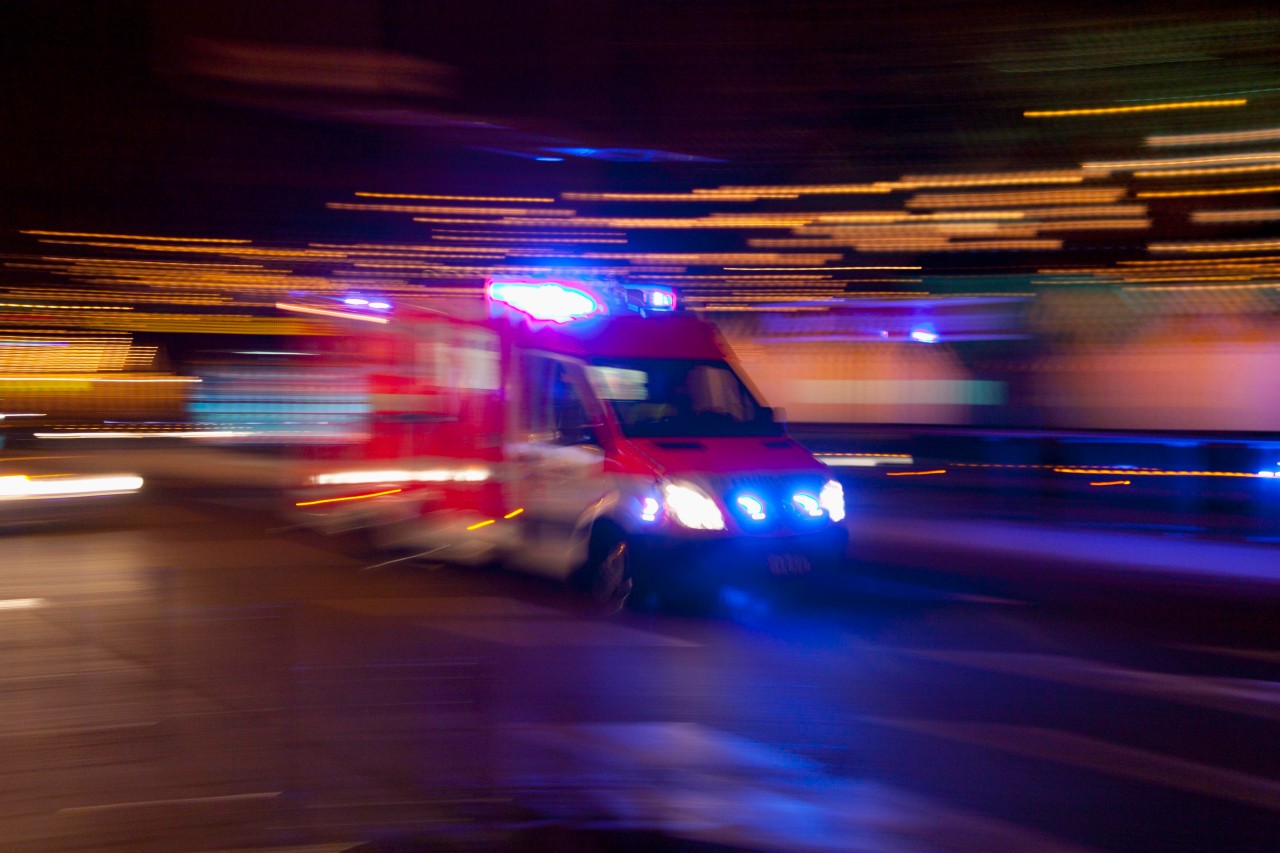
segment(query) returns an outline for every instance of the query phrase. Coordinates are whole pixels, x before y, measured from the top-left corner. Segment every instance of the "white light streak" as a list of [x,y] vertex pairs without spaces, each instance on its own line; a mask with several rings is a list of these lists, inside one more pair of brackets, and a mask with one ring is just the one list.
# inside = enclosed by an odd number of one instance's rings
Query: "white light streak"
[[491,476],[487,469],[442,469],[411,469],[357,470],[325,473],[316,475],[310,478],[309,482],[316,485],[353,485],[377,483],[426,482],[483,482]]
[[143,486],[143,479],[135,475],[31,477],[25,475],[0,475],[0,501],[78,497],[90,497],[134,493]]

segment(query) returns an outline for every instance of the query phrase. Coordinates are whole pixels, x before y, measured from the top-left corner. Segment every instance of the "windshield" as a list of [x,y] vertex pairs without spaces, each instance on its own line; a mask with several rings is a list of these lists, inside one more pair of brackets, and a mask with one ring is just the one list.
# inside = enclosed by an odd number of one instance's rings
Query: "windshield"
[[588,376],[596,395],[611,406],[625,434],[630,437],[717,437],[778,435],[782,431],[729,366],[724,361],[668,359],[610,359],[597,361],[588,367]]

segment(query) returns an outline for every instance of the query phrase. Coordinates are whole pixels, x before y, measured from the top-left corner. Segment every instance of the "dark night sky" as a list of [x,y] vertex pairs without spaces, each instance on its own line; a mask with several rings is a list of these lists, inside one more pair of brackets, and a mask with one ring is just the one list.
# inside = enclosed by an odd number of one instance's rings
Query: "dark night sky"
[[[1129,154],[1149,125],[1048,133],[1021,120],[1021,110],[1263,83],[1278,85],[1274,18],[1251,24],[1266,8],[1174,3],[1120,16],[1110,5],[925,2],[641,2],[566,0],[540,3],[299,0],[148,2],[9,3],[0,36],[7,74],[0,92],[0,191],[7,201],[0,217],[6,237],[19,227],[93,229],[170,227],[200,233],[235,227],[286,238],[312,233],[324,220],[323,202],[356,189],[547,193],[568,189],[632,188],[791,180],[807,182],[892,179],[905,172],[1071,167],[1090,155]],[[394,84],[373,92],[252,84],[198,73],[200,46],[211,42],[375,51],[420,62],[418,89]],[[522,155],[549,144],[653,150],[718,158],[718,163],[535,162]]]

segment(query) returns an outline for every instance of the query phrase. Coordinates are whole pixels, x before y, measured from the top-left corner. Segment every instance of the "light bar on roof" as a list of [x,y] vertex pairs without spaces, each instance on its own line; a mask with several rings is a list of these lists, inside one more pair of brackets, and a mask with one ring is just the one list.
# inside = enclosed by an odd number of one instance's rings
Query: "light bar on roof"
[[669,286],[661,285],[644,284],[630,287],[631,290],[637,290],[641,293],[643,302],[647,310],[654,311],[673,311],[676,306],[676,294],[675,289]]
[[585,318],[605,312],[603,303],[582,287],[569,282],[554,280],[523,280],[490,278],[486,286],[486,293],[492,302],[505,305],[538,320],[562,323]]
[[674,293],[666,290],[659,290],[655,289],[647,293],[647,300],[650,306],[656,310],[673,310],[675,306],[675,297]]

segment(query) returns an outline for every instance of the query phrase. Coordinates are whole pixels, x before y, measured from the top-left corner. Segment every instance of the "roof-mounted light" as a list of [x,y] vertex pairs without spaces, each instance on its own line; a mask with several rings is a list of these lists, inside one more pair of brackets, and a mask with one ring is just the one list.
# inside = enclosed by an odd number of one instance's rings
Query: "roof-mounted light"
[[379,298],[369,298],[361,296],[350,296],[342,299],[342,303],[348,306],[372,309],[370,310],[383,311],[390,310],[392,306],[390,302]]
[[630,308],[643,314],[654,312],[669,312],[675,310],[677,300],[674,288],[662,285],[640,285],[630,284],[625,287],[626,301]]
[[917,326],[912,329],[909,336],[913,341],[921,343],[930,344],[939,342],[940,336],[932,324],[925,323]]
[[647,294],[647,300],[650,306],[656,310],[673,310],[675,306],[675,297],[674,293],[663,291],[654,290]]
[[583,288],[563,281],[490,279],[485,290],[491,302],[505,305],[538,320],[563,323],[592,316],[605,310],[601,302]]

